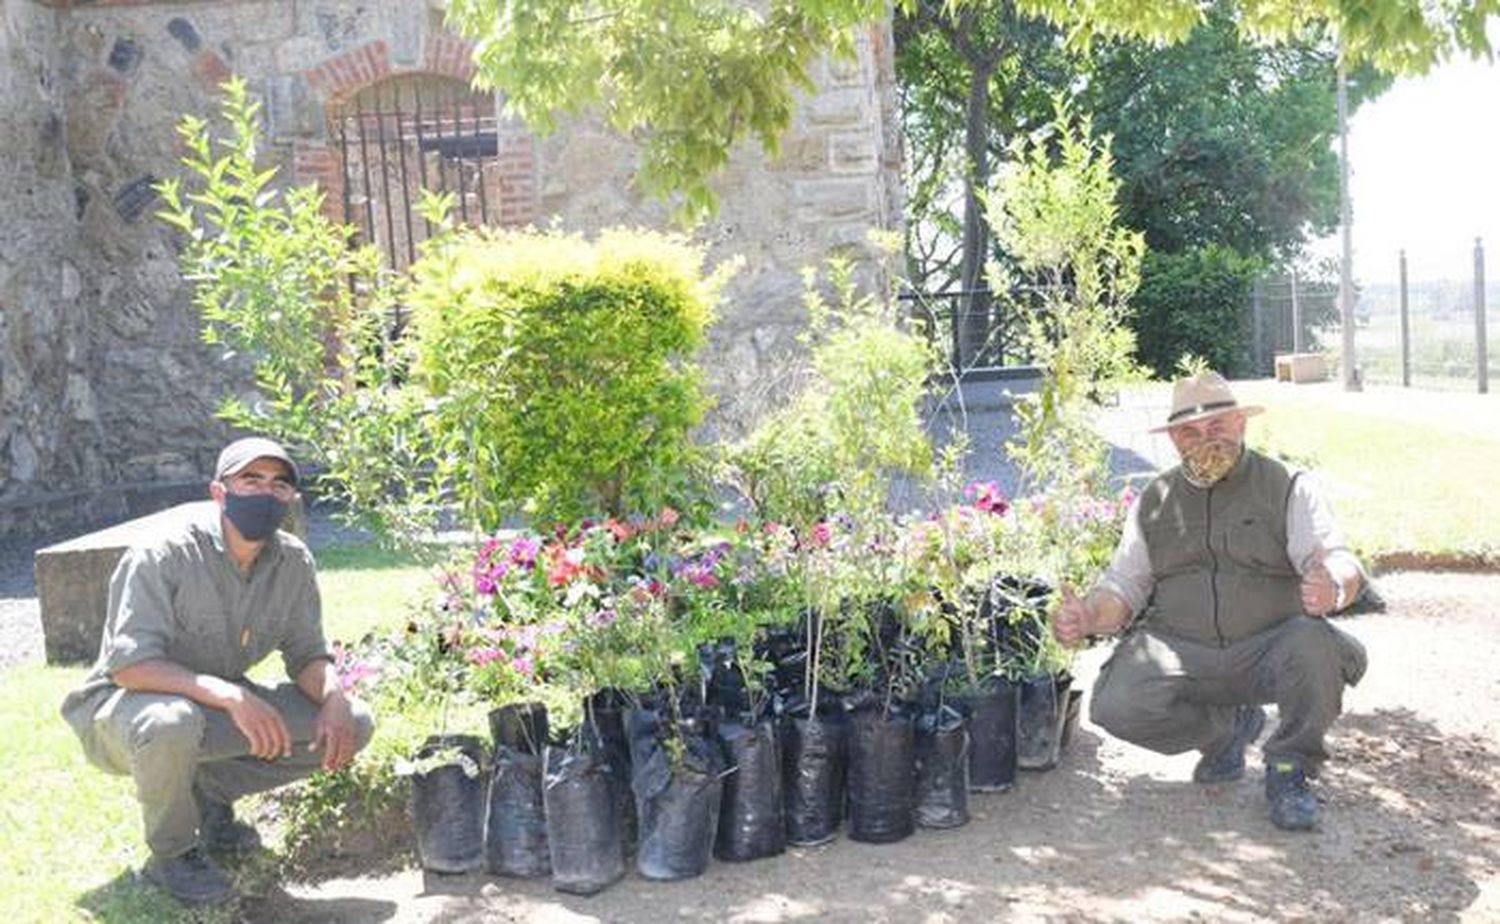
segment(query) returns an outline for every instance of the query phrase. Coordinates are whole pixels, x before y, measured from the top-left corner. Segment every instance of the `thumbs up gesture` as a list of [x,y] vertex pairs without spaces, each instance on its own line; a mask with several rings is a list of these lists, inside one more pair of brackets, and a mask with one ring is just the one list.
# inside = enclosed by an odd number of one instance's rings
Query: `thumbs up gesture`
[[1316,617],[1325,616],[1337,610],[1341,601],[1341,588],[1337,580],[1326,565],[1326,552],[1319,546],[1304,563],[1304,569],[1300,587],[1301,597],[1304,609],[1308,615]]
[[1094,620],[1092,611],[1086,601],[1078,596],[1071,586],[1065,583],[1061,587],[1061,602],[1053,621],[1053,632],[1056,639],[1064,646],[1073,647],[1083,642],[1086,637],[1092,633]]

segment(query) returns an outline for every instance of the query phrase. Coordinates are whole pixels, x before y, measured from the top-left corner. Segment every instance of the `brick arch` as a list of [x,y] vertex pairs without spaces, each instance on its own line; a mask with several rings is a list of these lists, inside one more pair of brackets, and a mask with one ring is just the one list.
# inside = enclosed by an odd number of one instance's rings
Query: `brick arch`
[[472,81],[475,70],[472,60],[475,43],[451,35],[441,33],[426,35],[419,66],[410,68],[392,66],[388,43],[383,40],[373,40],[327,60],[303,73],[309,88],[322,99],[326,108],[340,106],[360,91],[391,77],[412,74],[426,74],[459,80],[467,84]]
[[[370,41],[327,60],[302,73],[309,88],[322,104],[329,130],[323,138],[298,140],[293,147],[293,168],[297,183],[315,183],[324,193],[323,212],[333,220],[344,221],[344,163],[332,127],[361,92],[400,77],[438,77],[470,86],[475,70],[472,61],[474,43],[441,32],[426,36],[417,67],[393,67],[388,44],[382,40]],[[522,124],[496,119],[496,148],[492,163],[485,166],[486,189],[493,189],[496,201],[492,224],[521,225],[533,222],[539,214],[539,183],[536,174],[535,140]]]

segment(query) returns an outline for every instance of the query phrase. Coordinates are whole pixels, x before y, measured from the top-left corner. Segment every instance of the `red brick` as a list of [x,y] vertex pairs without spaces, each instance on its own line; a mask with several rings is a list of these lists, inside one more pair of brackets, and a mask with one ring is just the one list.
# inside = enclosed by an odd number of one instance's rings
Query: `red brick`
[[216,90],[233,75],[230,68],[216,52],[210,49],[203,49],[194,56],[190,65],[190,70],[195,80],[202,85]]

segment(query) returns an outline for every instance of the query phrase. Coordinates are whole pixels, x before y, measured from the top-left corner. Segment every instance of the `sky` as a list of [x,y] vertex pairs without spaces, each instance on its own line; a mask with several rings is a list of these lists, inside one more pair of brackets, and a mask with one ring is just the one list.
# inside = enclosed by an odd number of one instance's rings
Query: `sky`
[[[1442,65],[1423,77],[1402,77],[1380,98],[1359,108],[1350,118],[1350,184],[1355,276],[1358,283],[1394,282],[1398,272],[1398,251],[1406,249],[1409,279],[1471,278],[1475,236],[1484,237],[1487,281],[1500,278],[1500,64],[1462,60]],[[1337,254],[1337,235],[1318,250]]]

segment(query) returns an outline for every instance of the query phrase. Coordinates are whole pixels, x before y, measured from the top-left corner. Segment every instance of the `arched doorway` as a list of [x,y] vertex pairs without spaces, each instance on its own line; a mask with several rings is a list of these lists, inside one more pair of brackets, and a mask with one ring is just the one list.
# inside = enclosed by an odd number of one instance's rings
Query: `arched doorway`
[[342,219],[357,230],[359,241],[377,246],[392,269],[403,270],[419,256],[419,246],[434,230],[418,209],[422,189],[453,195],[452,217],[461,223],[475,225],[518,224],[530,220],[532,187],[529,137],[501,129],[493,96],[475,91],[459,80],[434,74],[408,74],[389,78],[358,91],[332,113],[330,132],[339,166]]

